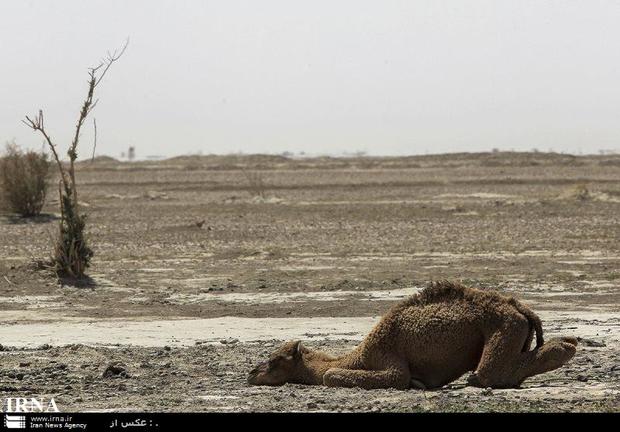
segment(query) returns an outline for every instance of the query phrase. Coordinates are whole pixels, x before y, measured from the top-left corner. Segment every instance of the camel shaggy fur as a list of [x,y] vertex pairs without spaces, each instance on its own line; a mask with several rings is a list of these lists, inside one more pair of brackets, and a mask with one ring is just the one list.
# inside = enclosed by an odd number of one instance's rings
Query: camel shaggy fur
[[[526,378],[559,368],[573,357],[576,351],[577,339],[569,337],[555,338],[544,343],[540,319],[528,308],[513,298],[493,292],[469,288],[453,282],[443,281],[434,283],[420,293],[405,300],[391,309],[357,348],[345,355],[337,357],[305,348],[299,341],[288,342],[273,353],[270,358],[249,373],[248,382],[254,385],[282,385],[286,382],[337,387],[386,388],[438,388],[458,378],[468,371],[474,371],[468,381],[471,385],[495,388],[518,387]],[[536,348],[529,350],[535,333]]]

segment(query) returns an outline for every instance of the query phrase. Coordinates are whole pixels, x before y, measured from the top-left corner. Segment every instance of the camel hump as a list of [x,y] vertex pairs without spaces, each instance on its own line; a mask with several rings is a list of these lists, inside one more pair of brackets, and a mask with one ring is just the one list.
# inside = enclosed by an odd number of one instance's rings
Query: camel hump
[[461,300],[465,298],[467,293],[472,291],[471,289],[466,287],[458,282],[446,280],[439,281],[433,281],[420,292],[411,296],[403,301],[400,306],[405,307],[409,306],[422,305],[444,302],[451,302],[457,300]]
[[526,317],[529,323],[530,331],[535,331],[536,335],[536,348],[541,347],[544,343],[542,324],[541,320],[532,310],[515,299],[510,297],[510,302],[517,310],[520,313]]
[[447,280],[441,280],[439,281],[433,281],[424,289],[420,293],[420,300],[429,303],[441,301],[449,301],[464,298],[466,293],[470,289],[458,282]]
[[505,297],[493,292],[483,291],[469,288],[458,282],[447,280],[441,280],[432,282],[419,293],[410,297],[402,302],[400,306],[403,307],[419,305],[426,305],[434,303],[446,303],[463,300],[478,303],[485,304],[497,302],[505,303],[506,301],[511,305],[522,315],[527,319],[531,333],[527,343],[528,347],[530,342],[535,332],[536,336],[536,348],[540,347],[544,344],[542,325],[540,318],[530,309],[512,297]]

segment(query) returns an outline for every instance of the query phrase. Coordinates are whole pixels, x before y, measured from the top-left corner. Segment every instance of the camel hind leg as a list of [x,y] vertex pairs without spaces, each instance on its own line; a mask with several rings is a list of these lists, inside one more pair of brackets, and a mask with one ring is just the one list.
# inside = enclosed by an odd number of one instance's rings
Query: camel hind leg
[[517,359],[522,355],[522,351],[526,343],[531,337],[531,333],[529,323],[522,318],[509,326],[497,330],[486,340],[479,363],[474,373],[468,380],[469,384],[477,386],[498,388],[503,387],[513,387],[519,385],[521,381],[515,376],[515,372],[518,367],[516,363]]
[[522,352],[522,348],[529,337],[529,325],[516,325],[495,332],[486,342],[480,362],[474,374],[470,380],[470,384],[486,387],[501,388],[517,387],[528,377],[550,371],[560,367],[571,359],[575,353],[576,340],[572,338],[557,338],[550,340],[532,351]]

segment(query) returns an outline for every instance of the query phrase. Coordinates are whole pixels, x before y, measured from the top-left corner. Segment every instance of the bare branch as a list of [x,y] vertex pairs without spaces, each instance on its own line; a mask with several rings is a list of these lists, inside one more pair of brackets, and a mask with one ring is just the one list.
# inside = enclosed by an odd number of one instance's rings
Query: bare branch
[[89,109],[87,114],[88,114],[93,111],[97,104],[99,100],[98,99],[94,101],[91,105]]
[[39,114],[32,119],[26,115],[25,120],[22,120],[22,122],[32,129],[41,133],[51,150],[53,154],[55,160],[58,166],[62,181],[67,190],[69,185],[68,185],[64,169],[63,169],[61,161],[56,150],[56,147],[51,138],[46,131],[44,127],[44,120],[43,111],[39,110]]
[[95,88],[101,81],[107,72],[111,65],[119,59],[124,53],[129,43],[129,39],[128,37],[119,53],[117,49],[111,54],[108,50],[107,56],[100,65],[95,68],[91,68],[91,71],[94,73],[103,66],[104,68],[100,76],[96,79],[94,83]]
[[93,150],[92,155],[91,162],[94,162],[96,146],[97,144],[97,129],[96,118],[93,118],[94,134]]
[[[76,127],[75,134],[68,153],[71,161],[70,175],[73,179],[72,167],[77,155],[76,151],[82,125],[90,113],[94,109],[98,102],[98,100],[93,101],[94,90],[101,81],[112,64],[118,60],[124,54],[129,42],[128,38],[119,53],[117,49],[111,55],[108,51],[108,56],[97,66],[89,69],[89,87],[86,99],[84,101]],[[98,77],[97,73],[103,66],[103,70]]]
[[[113,54],[108,54],[107,58],[103,60],[101,64],[95,67],[89,69],[89,86],[87,96],[82,106],[76,127],[74,137],[68,152],[70,161],[69,172],[69,176],[71,180],[72,190],[74,202],[78,202],[77,190],[75,180],[74,164],[77,157],[77,147],[79,140],[81,129],[87,117],[97,104],[98,100],[93,101],[94,90],[101,81],[113,63],[117,61],[124,53],[130,40],[128,38],[120,51],[115,50]],[[98,70],[103,67],[102,72],[97,76]]]

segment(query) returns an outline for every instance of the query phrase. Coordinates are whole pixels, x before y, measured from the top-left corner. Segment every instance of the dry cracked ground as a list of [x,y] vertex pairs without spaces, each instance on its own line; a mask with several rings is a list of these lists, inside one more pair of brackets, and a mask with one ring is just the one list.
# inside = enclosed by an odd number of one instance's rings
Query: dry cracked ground
[[[96,254],[90,272],[92,283],[82,287],[63,285],[32,263],[49,255],[57,224],[57,203],[52,195],[39,219],[21,220],[4,211],[0,218],[0,397],[53,396],[62,411],[620,411],[620,156],[578,157],[554,154],[487,153],[396,158],[294,159],[271,156],[213,156],[176,158],[157,162],[121,163],[106,157],[79,164],[78,181],[88,220],[89,239]],[[527,380],[520,389],[488,390],[465,386],[465,376],[444,389],[429,391],[337,389],[292,385],[275,388],[247,386],[246,372],[285,339],[302,339],[307,345],[337,353],[353,348],[391,305],[423,287],[429,280],[447,278],[516,295],[542,316],[546,335],[576,335],[582,340],[576,357],[564,368]]]

